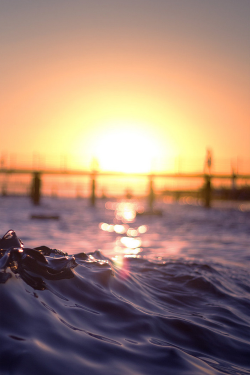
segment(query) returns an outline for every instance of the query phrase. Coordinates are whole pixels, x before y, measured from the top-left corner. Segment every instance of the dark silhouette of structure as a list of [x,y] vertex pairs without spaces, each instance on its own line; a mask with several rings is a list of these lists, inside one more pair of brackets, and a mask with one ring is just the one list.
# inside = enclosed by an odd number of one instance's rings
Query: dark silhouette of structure
[[210,149],[207,149],[206,157],[205,162],[204,169],[204,173],[209,175],[211,174],[212,162],[212,153]]
[[91,206],[93,206],[94,208],[96,201],[96,174],[94,173],[92,174],[91,187],[91,195],[90,200]]
[[211,206],[211,179],[209,175],[206,175],[205,177],[205,181],[204,198],[204,203],[206,204],[204,204],[206,208],[210,208]]
[[[121,178],[128,177],[139,177],[147,178],[148,184],[148,191],[147,196],[149,211],[154,212],[153,206],[155,202],[155,192],[154,183],[157,178],[166,179],[202,179],[204,182],[202,190],[197,188],[196,196],[203,198],[203,203],[205,207],[210,207],[212,198],[219,199],[227,199],[231,198],[241,200],[246,199],[250,199],[250,189],[248,186],[236,188],[236,179],[239,181],[245,181],[250,180],[250,174],[241,174],[233,170],[231,174],[219,173],[215,173],[211,171],[212,163],[212,158],[210,150],[206,156],[205,160],[204,171],[199,173],[175,173],[169,172],[153,174],[143,173],[102,172],[98,171],[93,168],[92,171],[84,170],[52,169],[52,168],[36,170],[29,168],[7,168],[4,163],[0,164],[0,174],[4,177],[1,181],[1,191],[2,195],[8,195],[7,187],[8,189],[7,178],[15,174],[28,175],[33,176],[31,183],[31,189],[29,189],[29,195],[35,205],[39,205],[42,193],[41,189],[43,176],[85,176],[90,178],[90,191],[89,198],[91,206],[95,206],[96,202],[96,191],[97,179],[100,177]],[[231,180],[233,188],[229,191],[229,189],[212,189],[212,180]],[[173,191],[177,200],[183,193],[187,194],[190,192],[180,191]],[[194,196],[194,192],[190,195]]]
[[155,198],[155,194],[153,184],[153,177],[151,174],[149,177],[149,191],[148,198],[149,210],[152,211],[153,211],[153,206]]
[[33,177],[31,189],[31,197],[32,201],[35,205],[39,205],[41,196],[41,177],[39,172],[34,172]]
[[207,149],[207,151],[204,168],[205,185],[204,188],[204,205],[206,208],[210,208],[211,206],[211,195],[212,197],[211,191],[212,187],[211,186],[211,177],[212,159],[212,153],[210,149]]

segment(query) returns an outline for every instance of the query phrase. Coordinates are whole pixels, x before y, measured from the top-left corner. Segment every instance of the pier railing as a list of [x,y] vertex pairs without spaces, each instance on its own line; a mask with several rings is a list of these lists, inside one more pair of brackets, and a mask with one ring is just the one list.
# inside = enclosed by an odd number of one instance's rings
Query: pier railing
[[[7,176],[16,174],[23,175],[31,175],[32,179],[30,189],[30,194],[34,204],[39,204],[41,196],[41,183],[42,177],[46,175],[61,176],[85,176],[90,179],[91,187],[90,200],[92,205],[95,206],[96,196],[96,182],[99,177],[114,177],[121,178],[142,177],[148,179],[148,200],[150,209],[152,209],[155,195],[154,185],[154,181],[159,178],[164,179],[201,179],[204,181],[203,190],[203,198],[205,207],[210,207],[211,197],[211,181],[215,179],[218,180],[232,180],[232,186],[235,186],[235,180],[250,180],[250,174],[238,173],[237,174],[233,172],[231,174],[225,173],[226,174],[220,173],[176,173],[172,172],[156,173],[135,173],[113,172],[107,172],[83,170],[48,168],[42,168],[38,169],[30,168],[6,168],[2,167],[0,170],[0,174]],[[3,185],[2,187],[2,193],[4,192]]]

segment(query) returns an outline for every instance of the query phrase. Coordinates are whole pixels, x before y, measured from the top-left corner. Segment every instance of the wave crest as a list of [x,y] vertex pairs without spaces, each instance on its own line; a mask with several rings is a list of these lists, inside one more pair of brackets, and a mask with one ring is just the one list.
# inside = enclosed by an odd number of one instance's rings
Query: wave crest
[[1,321],[0,338],[1,342],[0,357],[0,372],[4,374],[25,375],[29,373],[59,375],[71,372],[75,374],[90,373],[96,375],[101,373],[118,374],[181,374],[249,374],[250,328],[250,315],[249,274],[237,273],[235,267],[233,278],[230,269],[221,266],[181,260],[161,263],[154,263],[142,258],[126,258],[120,267],[98,251],[89,254],[81,253],[70,256],[58,250],[42,246],[33,249],[25,248],[14,232],[10,230],[0,241],[0,261]]

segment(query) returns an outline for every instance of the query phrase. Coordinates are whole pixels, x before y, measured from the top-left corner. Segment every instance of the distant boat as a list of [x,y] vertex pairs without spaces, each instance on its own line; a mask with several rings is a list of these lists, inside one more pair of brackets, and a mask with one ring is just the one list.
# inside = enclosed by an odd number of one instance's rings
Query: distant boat
[[32,214],[30,217],[30,219],[48,220],[59,220],[60,218],[60,216],[58,215],[54,215],[38,214]]
[[137,212],[137,215],[142,216],[147,216],[152,215],[161,216],[163,215],[163,211],[159,209],[154,209],[152,210],[140,212]]

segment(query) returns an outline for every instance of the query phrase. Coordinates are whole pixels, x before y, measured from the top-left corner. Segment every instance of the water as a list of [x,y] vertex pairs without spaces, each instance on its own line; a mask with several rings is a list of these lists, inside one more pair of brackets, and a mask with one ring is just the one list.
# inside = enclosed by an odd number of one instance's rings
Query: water
[[[99,201],[96,208],[90,208],[87,200],[65,199],[44,199],[40,207],[33,207],[26,198],[0,198],[0,237],[9,229],[13,229],[24,244],[24,250],[2,250],[0,262],[2,267],[0,290],[1,311],[0,322],[0,373],[4,375],[11,374],[106,374],[250,374],[250,245],[250,212],[242,207],[224,205],[207,210],[197,205],[170,204],[159,202],[157,208],[162,210],[162,215],[135,215],[135,210],[142,212],[146,207],[145,202],[115,202]],[[44,249],[28,250],[43,245],[69,254]],[[31,215],[39,215],[41,219],[31,219]],[[58,215],[58,220],[47,218]]]

